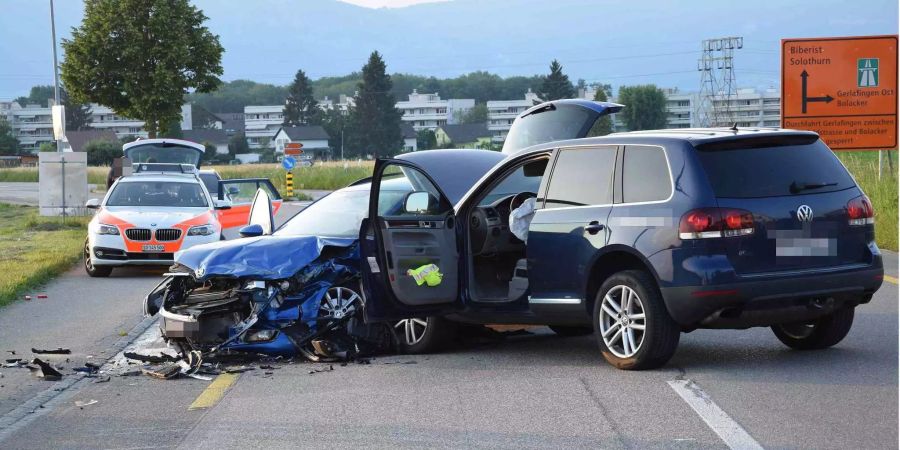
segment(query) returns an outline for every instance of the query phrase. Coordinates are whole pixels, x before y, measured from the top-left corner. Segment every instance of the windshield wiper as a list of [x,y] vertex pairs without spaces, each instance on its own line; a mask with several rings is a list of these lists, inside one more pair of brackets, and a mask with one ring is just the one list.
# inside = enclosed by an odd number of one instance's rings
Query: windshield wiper
[[793,181],[790,186],[790,191],[793,195],[803,191],[817,189],[825,187],[833,186],[837,186],[839,184],[836,182],[823,182],[813,183],[803,182],[799,183],[795,181]]

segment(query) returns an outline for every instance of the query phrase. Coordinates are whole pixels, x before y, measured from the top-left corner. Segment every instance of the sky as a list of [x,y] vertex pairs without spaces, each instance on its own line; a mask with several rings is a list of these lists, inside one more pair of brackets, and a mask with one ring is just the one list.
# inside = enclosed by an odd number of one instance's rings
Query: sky
[[[570,78],[619,86],[649,83],[685,91],[698,91],[701,80],[696,68],[702,39],[730,36],[744,36],[744,48],[735,53],[735,71],[739,87],[779,87],[781,38],[894,34],[898,32],[898,0],[855,0],[850,9],[846,0],[467,0],[430,1],[417,0],[192,0],[209,18],[207,25],[224,46],[222,80],[246,79],[281,85],[288,84],[300,68],[311,77],[340,76],[360,69],[373,49],[382,53],[389,71],[449,78],[480,69],[506,76],[545,74],[552,59],[559,59]],[[0,100],[26,95],[32,85],[53,83],[48,0],[0,0]],[[81,0],[56,0],[58,38],[68,38],[71,29],[80,23],[84,8]]]

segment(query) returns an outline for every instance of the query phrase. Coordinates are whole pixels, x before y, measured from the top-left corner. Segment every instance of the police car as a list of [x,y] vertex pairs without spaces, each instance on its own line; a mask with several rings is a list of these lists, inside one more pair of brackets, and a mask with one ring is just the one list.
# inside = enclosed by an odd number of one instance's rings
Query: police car
[[263,188],[280,203],[280,197],[268,179],[218,180],[215,196],[206,186],[199,169],[203,146],[187,141],[172,139],[149,139],[126,144],[124,150],[126,165],[131,164],[133,174],[121,177],[113,183],[103,200],[90,199],[85,206],[97,211],[89,225],[83,252],[85,271],[92,277],[108,277],[114,267],[130,265],[171,265],[175,252],[189,247],[222,239],[224,229],[247,224],[250,212],[251,193]]

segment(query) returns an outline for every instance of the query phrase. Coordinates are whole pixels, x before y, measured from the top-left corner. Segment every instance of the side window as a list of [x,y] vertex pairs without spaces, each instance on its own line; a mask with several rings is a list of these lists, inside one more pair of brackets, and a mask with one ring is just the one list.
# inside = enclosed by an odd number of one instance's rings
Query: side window
[[452,212],[452,206],[442,198],[440,192],[423,173],[416,169],[406,166],[392,164],[384,168],[378,194],[378,216],[433,216],[446,214]]
[[672,187],[670,175],[665,153],[662,148],[653,146],[626,146],[624,155],[623,174],[623,202],[630,203],[666,200],[670,196]]
[[616,146],[599,147],[580,149],[560,149],[550,180],[545,202],[545,208],[555,208],[573,206],[598,205],[613,204],[613,184],[616,154]]

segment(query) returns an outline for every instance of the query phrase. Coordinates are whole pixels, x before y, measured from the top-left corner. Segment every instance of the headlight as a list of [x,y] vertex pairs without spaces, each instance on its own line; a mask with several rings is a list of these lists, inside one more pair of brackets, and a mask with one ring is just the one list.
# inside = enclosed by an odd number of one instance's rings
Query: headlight
[[212,225],[208,224],[197,226],[191,227],[188,231],[188,236],[207,236],[215,233],[215,231]]
[[97,233],[100,235],[120,235],[118,228],[114,226],[105,224],[99,224]]

